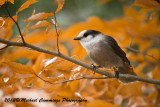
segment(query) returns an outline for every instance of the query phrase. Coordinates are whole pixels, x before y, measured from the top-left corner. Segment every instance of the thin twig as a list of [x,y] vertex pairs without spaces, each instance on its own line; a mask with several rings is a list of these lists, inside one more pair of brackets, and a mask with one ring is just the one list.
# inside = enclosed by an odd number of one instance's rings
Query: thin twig
[[55,84],[42,78],[35,73],[34,74],[34,75],[43,81],[51,84]]
[[38,75],[35,73],[34,74],[34,75],[43,81],[51,84],[59,84],[69,82],[78,80],[83,79],[103,79],[112,78],[116,78],[114,77],[82,77],[74,79],[67,80],[59,82],[53,83],[42,78]]
[[156,59],[153,55],[149,55],[143,52],[140,52],[140,51],[133,48],[123,47],[127,49],[127,50],[131,50],[130,51],[138,53],[151,57],[159,63],[160,63],[158,59]]
[[4,8],[6,11],[9,17],[13,20],[17,27],[21,38],[24,45],[25,43],[25,41],[21,32],[18,22],[16,21],[15,20],[11,15],[7,7],[7,2],[6,5],[3,7],[1,8]]
[[114,77],[79,77],[81,78],[72,79],[59,82],[55,83],[52,84],[59,84],[73,81],[77,80],[86,79],[103,79],[112,78],[116,78]]
[[57,49],[59,54],[60,54],[59,45],[59,34],[57,28],[57,24],[56,15],[54,11],[54,16],[55,22],[54,26],[55,24],[55,28],[57,36]]
[[[61,55],[57,53],[59,52],[52,51],[45,49],[44,49],[40,47],[35,46],[27,43],[25,45],[22,43],[18,42],[14,42],[10,41],[0,38],[0,42],[8,45],[9,46],[13,46],[26,47],[28,49],[32,49],[32,50],[45,53],[59,57],[60,57],[71,62],[84,67],[96,72],[97,73],[104,75],[108,77],[115,77],[115,74],[111,73],[98,69],[93,70],[93,68],[89,65],[81,61],[77,60],[65,55],[61,54]],[[146,78],[141,77],[133,75],[127,74],[119,74],[119,78],[132,79],[136,81],[140,81],[148,83],[156,84],[160,85],[160,81],[158,80],[157,80]]]

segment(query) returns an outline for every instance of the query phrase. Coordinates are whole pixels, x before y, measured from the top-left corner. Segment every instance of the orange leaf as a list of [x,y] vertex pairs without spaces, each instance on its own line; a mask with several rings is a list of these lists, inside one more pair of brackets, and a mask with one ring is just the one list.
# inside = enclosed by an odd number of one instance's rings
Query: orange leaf
[[44,81],[38,78],[36,82],[34,83],[34,87],[37,88],[43,88],[45,84],[45,82]]
[[6,0],[0,0],[0,5],[3,5],[4,4]]
[[42,60],[46,59],[46,58],[45,54],[41,53],[40,56],[39,54],[35,62],[35,63],[32,67],[36,74],[39,74],[43,65],[43,64]]
[[62,9],[65,2],[65,0],[57,0],[58,4],[58,7],[55,13],[57,13]]
[[29,30],[37,29],[38,28],[47,26],[49,23],[48,21],[44,20],[40,21],[39,21],[32,26]]
[[33,69],[28,66],[24,65],[23,65],[19,63],[14,62],[4,61],[3,63],[7,64],[10,68],[11,69],[15,72],[17,73],[24,74],[33,74],[34,73]]
[[[3,28],[5,28],[5,31],[4,34],[5,32],[4,36],[5,35],[4,39],[8,38],[6,39],[10,38],[10,37],[12,34],[11,30],[12,32],[12,26],[16,23],[9,17],[5,19],[5,24],[4,22]],[[13,15],[13,18],[16,22],[18,18],[18,17],[16,14],[14,17]],[[2,32],[1,35],[3,34]]]
[[19,12],[27,8],[32,4],[33,4],[37,2],[37,0],[29,0],[25,2],[18,10],[18,12]]
[[47,13],[41,12],[43,13],[39,13],[32,16],[25,20],[23,21],[26,22],[34,21],[44,19],[50,18],[48,17],[55,15],[52,13]]

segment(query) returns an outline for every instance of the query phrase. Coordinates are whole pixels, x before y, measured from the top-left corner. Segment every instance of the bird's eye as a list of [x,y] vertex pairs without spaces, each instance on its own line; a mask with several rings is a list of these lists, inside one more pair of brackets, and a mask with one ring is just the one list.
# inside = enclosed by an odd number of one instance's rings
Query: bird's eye
[[85,32],[84,37],[87,37],[89,35],[86,33]]

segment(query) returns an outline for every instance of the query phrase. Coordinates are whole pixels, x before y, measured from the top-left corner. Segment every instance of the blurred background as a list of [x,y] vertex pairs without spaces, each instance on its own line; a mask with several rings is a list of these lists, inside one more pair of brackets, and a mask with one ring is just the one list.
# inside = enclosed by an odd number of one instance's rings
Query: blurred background
[[[66,0],[66,1],[62,10],[56,15],[57,19],[58,22],[61,28],[66,28],[74,23],[84,21],[90,16],[97,16],[103,19],[109,20],[123,16],[124,11],[123,10],[123,6],[128,5],[128,6],[132,4],[135,1],[133,0]],[[57,6],[57,2],[53,0],[38,0],[38,2],[29,6],[30,7],[18,13],[18,23],[20,24],[20,28],[23,30],[27,24],[28,23],[23,22],[22,20],[26,19],[31,16],[34,8],[36,12],[36,13],[43,12],[53,12],[56,10]],[[15,0],[15,4],[14,5],[10,3],[9,3],[8,7],[10,11],[12,16],[14,16],[19,8],[20,8],[22,4],[26,2],[28,0]],[[7,14],[4,9],[1,8],[0,11],[0,16],[7,16]],[[14,30],[13,35],[18,35],[18,31],[14,24]],[[136,9],[138,9],[137,6]],[[32,25],[34,24],[33,22]]]
[[[85,29],[92,29],[100,31],[107,35],[112,36],[118,43],[121,48],[125,51],[128,58],[134,66],[134,71],[139,77],[151,78],[156,80],[160,80],[160,7],[160,0],[65,0],[63,8],[55,15],[62,32],[59,38],[59,42],[60,52],[66,55],[71,56],[75,59],[80,60],[86,63],[91,64],[86,52],[77,41],[73,41],[73,38],[80,32]],[[114,104],[123,107],[129,107],[133,106],[144,107],[148,106],[153,107],[160,107],[160,86],[146,83],[138,82],[126,85],[121,84],[117,79],[103,79],[86,80],[70,82],[67,84],[60,84],[54,85],[52,84],[48,87],[44,81],[31,76],[26,78],[22,71],[24,70],[28,70],[28,67],[46,79],[51,78],[52,82],[62,81],[65,79],[75,78],[79,76],[101,77],[103,76],[97,73],[93,74],[93,72],[83,68],[81,70],[73,71],[80,67],[68,61],[65,61],[59,58],[55,59],[51,66],[47,66],[44,70],[45,61],[52,59],[55,56],[17,47],[10,47],[1,51],[1,57],[5,59],[9,59],[8,66],[0,66],[0,71],[4,72],[0,74],[1,80],[5,79],[1,75],[5,74],[10,78],[8,82],[3,82],[0,86],[3,87],[7,85],[4,89],[5,96],[12,95],[10,94],[21,95],[15,91],[20,91],[23,98],[27,86],[29,91],[32,95],[42,93],[35,89],[39,88],[46,91],[52,99],[56,96],[75,97],[77,92],[88,100],[88,107],[101,106],[100,104],[105,104],[105,107],[109,107]],[[57,34],[54,29],[50,29],[50,31],[46,32],[47,26],[40,28],[26,31],[24,36],[26,42],[50,50],[57,51],[57,46],[56,42],[57,38]],[[56,10],[58,6],[56,0],[36,0],[38,1],[22,11],[18,12],[18,22],[22,33],[28,23],[22,21],[29,18],[34,10],[35,8],[35,14],[44,12],[48,13]],[[3,8],[0,8],[0,17],[4,18],[6,22],[0,29],[1,38],[13,41],[17,41],[20,39],[17,27],[12,20],[8,21],[5,17],[9,17]],[[14,5],[10,3],[7,6],[12,16],[15,16],[17,11],[27,0],[15,0]],[[12,75],[14,70],[10,70],[10,68],[18,69],[22,74],[17,76],[17,74]],[[38,22],[33,20],[29,28],[35,23]],[[21,63],[23,67],[19,67],[17,63]],[[15,87],[10,87],[11,84],[16,84]],[[23,92],[19,90],[22,86]],[[136,50],[132,51],[127,48],[129,48]],[[3,33],[1,28],[5,29]],[[50,19],[44,19],[48,21]],[[24,79],[22,75],[24,75]],[[60,77],[64,75],[64,77]]]

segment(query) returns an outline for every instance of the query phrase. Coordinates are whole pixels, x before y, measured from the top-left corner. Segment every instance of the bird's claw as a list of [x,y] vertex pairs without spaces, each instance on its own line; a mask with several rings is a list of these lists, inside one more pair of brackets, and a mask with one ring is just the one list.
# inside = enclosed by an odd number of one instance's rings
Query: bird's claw
[[[89,65],[91,66],[93,70],[95,70],[97,69],[101,67],[102,66],[96,66],[93,64]],[[94,75],[95,73],[95,71],[94,71]]]

